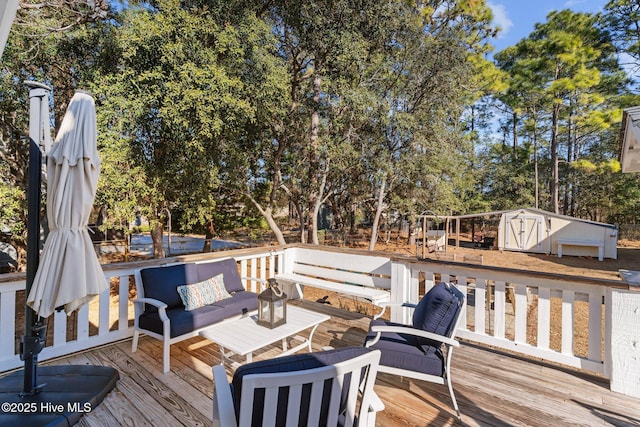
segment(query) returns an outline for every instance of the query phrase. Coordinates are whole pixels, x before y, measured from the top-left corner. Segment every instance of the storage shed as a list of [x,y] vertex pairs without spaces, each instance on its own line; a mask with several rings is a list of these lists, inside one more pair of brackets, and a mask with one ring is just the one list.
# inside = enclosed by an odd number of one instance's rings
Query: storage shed
[[607,258],[617,259],[617,229],[614,225],[585,220],[532,208],[525,208],[502,213],[498,231],[498,249],[503,250],[528,252],[563,255],[584,256],[596,257],[600,260]]

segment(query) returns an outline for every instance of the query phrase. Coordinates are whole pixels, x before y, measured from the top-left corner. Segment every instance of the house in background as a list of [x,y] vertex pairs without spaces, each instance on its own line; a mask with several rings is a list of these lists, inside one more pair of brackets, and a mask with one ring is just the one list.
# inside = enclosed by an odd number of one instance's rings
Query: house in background
[[623,173],[640,172],[640,106],[623,109],[622,134],[620,156],[621,167]]

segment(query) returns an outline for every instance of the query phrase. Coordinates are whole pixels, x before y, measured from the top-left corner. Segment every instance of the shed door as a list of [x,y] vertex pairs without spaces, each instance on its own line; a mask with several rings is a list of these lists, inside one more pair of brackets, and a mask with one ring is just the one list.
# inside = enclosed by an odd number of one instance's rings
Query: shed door
[[543,217],[538,215],[516,214],[507,214],[505,218],[505,249],[527,251],[543,252],[543,228],[544,224]]

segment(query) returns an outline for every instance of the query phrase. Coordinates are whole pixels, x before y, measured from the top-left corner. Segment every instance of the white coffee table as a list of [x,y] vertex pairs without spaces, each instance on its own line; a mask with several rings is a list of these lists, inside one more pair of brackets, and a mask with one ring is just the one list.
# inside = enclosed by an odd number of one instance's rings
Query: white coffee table
[[[307,346],[310,352],[313,335],[319,324],[331,318],[329,316],[293,306],[287,306],[287,321],[284,325],[271,329],[256,324],[257,312],[252,312],[247,316],[214,325],[201,331],[200,335],[207,339],[216,343],[220,346],[221,356],[221,365],[226,360],[235,366],[240,365],[229,357],[235,355],[246,356],[246,363],[251,363],[253,352],[281,340],[283,351],[278,356],[293,354]],[[287,340],[290,337],[301,343],[288,349]],[[297,335],[310,328],[312,328],[307,338]]]

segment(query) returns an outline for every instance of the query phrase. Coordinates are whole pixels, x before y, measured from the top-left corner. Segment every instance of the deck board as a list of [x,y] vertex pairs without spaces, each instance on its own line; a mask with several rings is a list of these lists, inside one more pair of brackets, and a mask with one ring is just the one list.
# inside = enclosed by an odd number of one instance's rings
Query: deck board
[[[469,343],[463,343],[454,353],[452,373],[454,387],[463,418],[462,422],[457,421],[446,386],[399,378],[388,374],[379,374],[375,389],[387,407],[378,415],[377,426],[409,425],[422,426],[534,426],[640,426],[640,400],[611,392],[607,380],[587,373],[506,354]],[[171,346],[171,372],[164,374],[162,370],[162,350],[160,341],[147,337],[141,337],[137,353],[131,353],[131,340],[124,341],[50,362],[54,364],[91,364],[113,366],[119,370],[121,378],[116,387],[99,406],[81,420],[80,427],[109,426],[211,426],[213,384],[211,366],[220,362],[218,347],[198,336]],[[331,320],[320,325],[314,336],[313,348],[320,351],[324,346],[340,347],[363,344],[370,317],[320,304],[302,302],[306,307],[331,315]],[[255,356],[254,360],[271,357],[279,352],[276,345]]]

